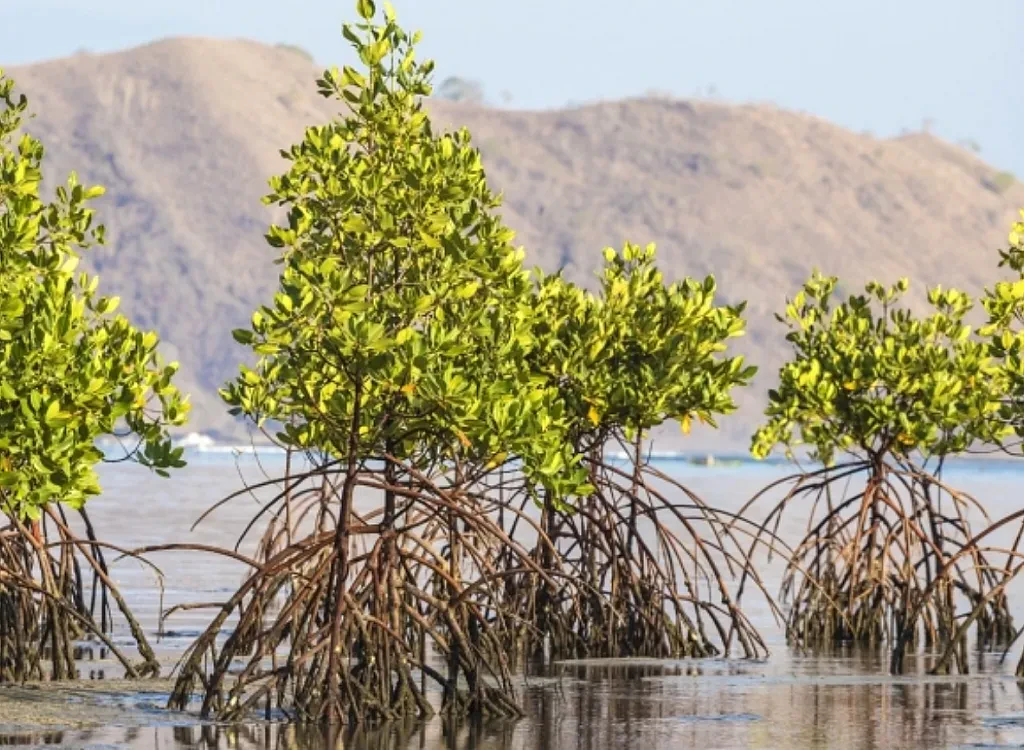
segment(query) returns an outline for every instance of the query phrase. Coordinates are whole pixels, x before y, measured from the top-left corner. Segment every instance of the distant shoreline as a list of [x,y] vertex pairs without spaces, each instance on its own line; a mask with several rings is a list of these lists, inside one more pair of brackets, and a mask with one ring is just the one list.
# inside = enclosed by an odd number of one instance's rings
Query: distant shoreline
[[[663,451],[651,451],[647,456],[651,462],[685,463],[696,467],[715,468],[726,468],[740,466],[780,466],[795,465],[793,461],[782,456],[772,456],[759,460],[746,453],[733,452]],[[244,443],[223,442],[205,434],[193,432],[173,442],[176,447],[185,447],[186,454],[235,455],[285,455],[285,449],[270,443]],[[1024,460],[1001,454],[969,454],[947,457],[946,464],[960,467],[971,464],[985,464],[1007,468],[1024,470]],[[630,460],[628,454],[622,451],[613,451],[608,453],[608,459],[617,462]],[[817,465],[807,459],[804,465]],[[103,442],[98,447],[105,448]],[[108,441],[107,445],[115,444]]]

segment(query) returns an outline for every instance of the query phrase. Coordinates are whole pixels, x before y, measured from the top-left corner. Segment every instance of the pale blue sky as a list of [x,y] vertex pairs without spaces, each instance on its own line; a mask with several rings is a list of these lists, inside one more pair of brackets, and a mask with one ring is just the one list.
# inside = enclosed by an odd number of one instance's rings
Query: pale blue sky
[[[973,137],[982,147],[982,156],[995,166],[1024,176],[1024,74],[1020,43],[1024,29],[1024,0],[742,0],[393,0],[402,24],[425,31],[422,54],[438,60],[438,81],[452,74],[478,79],[494,102],[508,91],[515,107],[545,108],[598,99],[639,95],[652,88],[686,97],[714,85],[720,97],[738,101],[772,101],[781,106],[817,114],[851,128],[889,135],[933,119],[935,132],[953,141]],[[143,0],[0,0],[0,66],[66,55],[80,48],[103,52],[177,34],[234,37],[300,44],[324,64],[348,61],[348,50],[340,35],[340,22],[354,17],[354,2],[343,0],[185,0],[164,3]]]

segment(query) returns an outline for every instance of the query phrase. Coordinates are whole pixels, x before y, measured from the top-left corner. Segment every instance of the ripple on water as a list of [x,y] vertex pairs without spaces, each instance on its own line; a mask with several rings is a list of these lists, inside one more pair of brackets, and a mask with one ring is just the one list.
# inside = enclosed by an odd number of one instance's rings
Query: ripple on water
[[1019,714],[1015,715],[986,717],[981,720],[981,723],[987,726],[995,728],[1024,728],[1024,714]]
[[680,716],[674,717],[674,721],[685,723],[714,722],[752,722],[763,721],[763,717],[759,715],[751,713],[738,713],[734,714],[706,715]]

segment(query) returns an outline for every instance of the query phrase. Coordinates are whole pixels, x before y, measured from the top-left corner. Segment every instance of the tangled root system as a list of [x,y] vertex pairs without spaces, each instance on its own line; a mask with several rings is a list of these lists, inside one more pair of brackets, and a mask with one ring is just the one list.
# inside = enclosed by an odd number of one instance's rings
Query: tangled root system
[[[262,518],[267,525],[252,559],[224,549],[220,551],[247,562],[251,572],[184,657],[171,700],[172,708],[184,709],[198,690],[202,696],[201,716],[231,721],[259,711],[300,721],[353,725],[442,713],[447,716],[514,717],[521,715],[513,674],[522,659],[547,649],[561,656],[710,656],[738,644],[745,656],[763,656],[768,650],[730,595],[725,580],[742,563],[723,521],[700,500],[648,466],[631,473],[596,461],[592,465],[596,492],[574,511],[539,502],[522,475],[514,470],[485,471],[474,477],[458,471],[428,475],[385,456],[372,466],[321,461],[305,472],[292,471],[244,491],[275,489],[242,537]],[[235,617],[230,635],[218,637]]]
[[[6,523],[0,530],[0,682],[75,679],[78,673],[75,661],[76,648],[84,641],[99,642],[119,662],[129,678],[158,675],[159,665],[141,627],[132,614],[110,576],[104,550],[124,551],[100,542],[85,510],[79,511],[85,537],[77,536],[61,506],[46,506],[40,523],[32,524],[11,516],[0,516]],[[113,626],[114,608],[126,620],[142,660],[137,664],[113,642],[109,635]]]
[[[440,483],[397,461],[383,458],[380,469],[324,463],[309,472],[287,474],[280,491],[261,511],[270,519],[249,576],[186,655],[171,700],[172,707],[185,708],[198,683],[203,687],[202,715],[230,721],[255,710],[279,711],[293,720],[352,724],[434,714],[430,686],[440,692],[440,710],[447,715],[520,716],[509,660],[497,635],[503,614],[498,604],[506,572],[497,567],[499,549],[523,567],[537,569],[527,551],[517,546],[487,514],[481,514],[459,483]],[[217,641],[221,629],[234,613],[238,623],[226,641]],[[203,665],[207,657],[213,666],[208,674]]]
[[686,488],[644,462],[622,467],[593,457],[588,461],[594,493],[569,510],[544,503],[537,522],[528,514],[533,503],[525,494],[506,487],[504,508],[514,513],[509,535],[515,537],[522,526],[534,525],[530,532],[537,539],[531,555],[546,576],[527,568],[512,576],[505,587],[504,610],[517,616],[506,620],[517,627],[504,634],[510,651],[529,658],[706,657],[729,652],[734,644],[746,658],[767,655],[766,646],[729,591],[726,580],[746,565],[734,534],[726,529],[729,517],[711,507]]
[[[769,506],[759,533],[776,532],[784,516],[796,513],[808,518],[804,537],[793,549],[781,551],[787,562],[780,598],[788,609],[786,629],[789,642],[811,648],[842,642],[870,645],[885,643],[895,646],[894,669],[900,672],[905,648],[921,643],[930,648],[943,647],[958,640],[960,610],[982,605],[973,619],[981,645],[1003,642],[1014,632],[1003,589],[1004,572],[992,566],[984,552],[973,545],[968,513],[985,510],[975,499],[944,484],[938,477],[909,464],[869,459],[791,476],[769,486],[739,511],[742,516],[773,490],[782,490],[782,497]],[[757,544],[773,545],[759,537],[751,546],[751,556]]]

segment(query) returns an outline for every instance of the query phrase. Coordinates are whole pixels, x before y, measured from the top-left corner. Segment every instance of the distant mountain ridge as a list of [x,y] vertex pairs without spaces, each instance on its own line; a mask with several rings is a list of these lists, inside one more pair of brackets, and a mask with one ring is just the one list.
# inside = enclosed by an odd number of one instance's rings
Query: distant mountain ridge
[[[506,194],[503,215],[527,249],[527,260],[550,270],[563,266],[571,279],[591,284],[605,245],[655,242],[668,277],[716,275],[723,300],[748,300],[749,333],[736,347],[762,368],[755,386],[741,394],[741,412],[722,420],[722,431],[683,438],[678,430],[664,432],[660,449],[743,449],[785,352],[782,327],[772,317],[815,266],[840,276],[848,292],[871,276],[886,281],[909,275],[917,290],[939,283],[977,292],[997,276],[995,249],[1004,246],[1007,227],[1024,201],[1024,186],[993,190],[994,169],[969,152],[924,134],[882,140],[857,134],[817,118],[764,106],[649,98],[602,103],[558,111],[528,112],[431,102],[437,125],[468,126],[482,152],[490,180]],[[288,49],[246,42],[181,37],[113,54],[82,55],[9,70],[37,116],[27,127],[48,146],[47,175],[52,181],[75,169],[86,182],[106,184],[108,194],[98,205],[111,243],[86,259],[107,292],[122,295],[124,308],[138,324],[159,330],[169,356],[182,361],[181,386],[193,395],[194,415],[189,429],[234,438],[243,431],[221,406],[216,389],[235,373],[242,352],[229,335],[276,286],[274,254],[261,238],[273,213],[260,203],[268,177],[284,169],[278,151],[301,138],[305,126],[326,121],[339,107],[317,96],[310,60]]]

